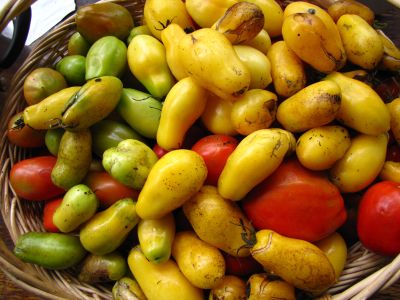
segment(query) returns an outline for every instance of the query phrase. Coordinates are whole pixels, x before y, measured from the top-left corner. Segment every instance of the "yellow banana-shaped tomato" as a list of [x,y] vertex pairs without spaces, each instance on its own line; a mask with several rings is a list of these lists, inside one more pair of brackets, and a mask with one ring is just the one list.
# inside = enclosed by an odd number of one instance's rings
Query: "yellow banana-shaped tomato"
[[337,22],[337,26],[339,30],[348,61],[361,67],[367,70],[372,70],[377,66],[383,56],[384,50],[382,41],[379,36],[379,35],[364,19],[357,15],[346,14],[341,16]]
[[390,128],[396,141],[399,146],[400,144],[400,98],[396,98],[391,102],[386,104],[390,114]]
[[193,79],[189,77],[186,77],[174,85],[165,99],[161,113],[160,121],[157,133],[157,144],[162,148],[168,151],[178,149],[181,147],[187,131],[201,115],[206,105],[207,97],[206,89],[195,83]]
[[292,238],[285,237],[271,230],[264,229],[259,231],[255,235],[255,239],[254,244],[250,251],[253,257],[262,264],[265,269],[273,272],[287,282],[301,289],[308,291],[314,291],[328,288],[337,282],[334,269],[331,263],[325,254],[316,246],[306,241]]
[[225,100],[234,101],[240,98],[248,90],[250,83],[250,74],[247,68],[237,55],[231,43],[227,40],[223,34],[215,30],[208,28],[203,28],[186,35],[179,41],[178,48],[178,53],[184,66],[190,77],[198,84],[214,93]]
[[362,190],[372,183],[378,176],[385,162],[388,139],[388,132],[383,132],[377,135],[360,134],[353,138],[350,146],[342,158],[335,163],[329,171],[330,180],[337,186],[341,193],[354,193]]
[[216,134],[225,134],[230,136],[234,136],[238,135],[238,133],[233,125],[231,121],[231,113],[232,107],[234,102],[228,101],[221,98],[215,94],[207,90],[207,101],[206,106],[201,116],[201,120],[204,125],[211,133]]
[[[338,279],[342,272],[345,266],[348,252],[346,243],[342,236],[337,232],[335,231],[323,239],[313,243],[316,246],[323,251],[323,252],[328,258],[332,264],[335,272],[336,279]],[[313,293],[314,297],[324,292],[323,290]]]
[[248,135],[259,129],[265,129],[269,127],[275,119],[277,107],[278,107],[277,100],[277,96],[273,93],[269,91],[261,89],[251,89],[241,99],[234,102],[231,111],[231,121],[237,132],[243,135]]
[[334,120],[341,106],[341,91],[339,86],[336,82],[320,81],[304,88],[284,101],[278,106],[276,118],[285,129],[291,132],[300,132],[325,125]]
[[171,71],[174,76],[178,81],[189,76],[183,66],[178,54],[178,44],[181,38],[186,35],[184,29],[179,25],[175,23],[170,23],[161,33],[161,40],[165,47],[166,51],[166,59],[169,67]]
[[264,31],[265,29],[271,38],[280,36],[282,33],[283,11],[280,5],[274,0],[249,0],[245,1],[258,5],[261,9],[264,15],[265,20],[264,25]]
[[209,185],[204,185],[199,192],[194,195],[193,197],[183,204],[183,211],[199,238],[205,242],[218,248],[227,253],[241,257],[245,257],[250,255],[249,249],[241,246],[245,245],[241,234],[243,231],[240,225],[242,221],[245,226],[249,227],[249,221],[238,203],[232,202],[231,200],[223,198],[218,192],[216,187]]
[[276,93],[281,96],[287,98],[295,94],[306,86],[306,79],[303,61],[288,47],[285,41],[278,41],[269,48],[267,55],[271,65],[271,72],[272,80]]
[[131,41],[128,47],[127,56],[129,68],[134,76],[141,82],[152,96],[158,98],[166,96],[176,81],[169,68],[166,57],[166,51],[164,45],[154,37],[149,35],[136,35]]
[[158,300],[162,299],[169,300],[183,299],[200,300],[204,300],[204,295],[203,290],[192,285],[180,270],[176,262],[171,259],[160,265],[156,265],[148,261],[142,252],[140,245],[138,245],[131,250],[128,256],[128,264],[131,271],[148,300]]
[[368,24],[372,26],[374,22],[375,18],[374,12],[367,6],[358,1],[354,0],[339,0],[334,2],[328,7],[327,11],[334,21],[336,23],[341,16],[345,14],[350,14],[357,15],[361,17],[366,20]]
[[249,71],[251,80],[250,82],[249,89],[265,89],[272,82],[271,71],[271,64],[267,56],[260,51],[250,46],[244,45],[234,45],[234,49],[237,54],[241,60],[245,65]]
[[342,98],[341,105],[337,113],[336,118],[339,122],[362,133],[376,135],[384,131],[388,131],[390,128],[390,114],[388,109],[378,94],[368,85],[356,79],[351,78],[342,74],[339,72],[332,72],[323,79],[325,81],[331,81],[335,83],[340,87]]
[[167,214],[161,218],[156,220],[145,220],[141,219],[137,225],[137,232],[140,245],[143,253],[149,261],[155,264],[161,264],[165,262],[170,259],[173,240],[174,240],[176,226],[174,216],[172,212]]
[[240,44],[247,40],[250,40],[259,34],[259,32],[263,29],[264,23],[264,15],[261,9],[258,5],[247,2],[239,2],[228,8],[225,13],[211,28],[216,30],[224,34],[232,44]]
[[328,28],[320,18],[315,15],[308,13],[296,13],[287,17],[284,21],[282,28],[282,35],[284,40],[287,44],[302,60],[306,62],[315,69],[323,73],[328,73],[340,69],[343,65],[346,58],[346,54],[335,40]]
[[380,180],[385,181],[392,181],[396,182],[400,184],[400,162],[389,161],[385,161],[385,162],[381,171],[379,175]]
[[117,280],[112,289],[113,296],[115,300],[124,300],[128,299],[141,300],[147,300],[147,298],[143,292],[137,281],[129,277],[124,277],[118,280]]
[[173,241],[172,248],[172,254],[180,269],[185,276],[193,285],[203,289],[210,289],[221,284],[225,276],[226,263],[223,256],[218,248],[207,243],[200,239],[194,231],[190,230],[188,231],[182,231],[177,233]]
[[156,1],[158,0],[146,0],[143,11],[144,17],[149,28],[152,33],[157,39],[161,41],[161,33],[165,26],[170,22],[176,23],[182,27],[183,29],[188,28],[194,28],[194,25],[190,16],[186,8],[185,3],[180,0]]
[[22,129],[26,125],[36,130],[46,129],[50,129],[53,122],[49,121],[57,118],[61,119],[61,112],[63,107],[68,101],[81,87],[69,87],[49,96],[38,103],[27,107],[24,109],[22,117],[15,122],[13,128],[18,129]]
[[[338,44],[341,49],[343,53],[345,52],[339,31],[337,27],[335,22],[326,10],[316,5],[309,3],[305,1],[298,1],[290,3],[285,9],[284,12],[284,19],[293,14],[298,13],[309,13],[314,15],[321,19],[326,26],[334,40]],[[346,58],[342,60],[342,67],[346,62]]]
[[239,143],[237,147],[229,157],[218,181],[218,191],[222,197],[234,201],[242,200],[248,192],[259,183],[266,178],[279,166],[290,147],[290,141],[287,135],[280,131],[276,131],[271,129],[261,129],[252,133],[246,137]]
[[341,126],[324,126],[313,128],[302,134],[297,140],[296,153],[298,158],[302,165],[311,170],[325,170],[331,168],[334,163],[343,156],[351,144],[351,139],[347,129]]
[[223,282],[218,286],[210,290],[210,294],[208,300],[224,299],[225,300],[237,300],[246,299],[246,282],[238,276],[228,275],[224,277]]
[[225,13],[227,9],[239,1],[236,0],[185,0],[187,10],[190,15],[193,19],[200,27],[205,28],[211,28],[213,24],[219,20]]
[[207,167],[202,157],[194,151],[183,149],[179,149],[167,153],[160,159],[157,162],[150,171],[148,178],[144,186],[139,195],[136,208],[140,218],[147,220],[159,219],[183,204],[199,191],[205,181],[208,172]]
[[247,285],[249,288],[249,295],[248,300],[274,299],[296,300],[295,293],[295,289],[293,285],[274,275],[266,273],[256,273],[251,276],[247,281]]
[[268,50],[271,46],[272,42],[270,37],[268,33],[263,29],[262,29],[258,35],[252,39],[251,40],[247,40],[242,43],[242,45],[245,45],[250,46],[260,51],[266,55],[267,55]]
[[379,70],[383,70],[397,72],[400,68],[400,50],[390,39],[382,30],[378,29],[376,30],[383,44],[384,53],[377,67]]

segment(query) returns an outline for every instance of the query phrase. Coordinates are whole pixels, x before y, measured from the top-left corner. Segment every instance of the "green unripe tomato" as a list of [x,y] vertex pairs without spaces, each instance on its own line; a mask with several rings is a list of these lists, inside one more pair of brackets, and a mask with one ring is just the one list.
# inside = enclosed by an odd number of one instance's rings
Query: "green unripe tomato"
[[127,262],[125,258],[119,251],[116,250],[110,253],[102,255],[89,254],[82,263],[82,266],[79,273],[78,277],[82,282],[90,284],[105,282],[115,281],[121,279],[125,274],[128,268]]
[[61,139],[65,131],[63,128],[56,128],[47,131],[45,137],[45,143],[47,147],[51,154],[55,155],[53,156],[58,156],[58,152],[60,144]]
[[17,245],[14,249],[14,253],[16,257],[27,263],[33,263],[48,269],[57,270],[66,269],[76,265],[84,258],[87,253],[87,251],[82,245],[78,236],[69,235],[62,233],[34,232],[27,232],[19,237]]
[[105,76],[113,76],[121,78],[124,73],[127,66],[127,47],[124,42],[113,36],[107,36],[100,39],[93,44],[90,49],[86,57],[86,81],[96,77]]
[[92,151],[100,157],[104,157],[103,156],[104,151],[113,147],[117,147],[120,142],[127,139],[135,139],[140,141],[146,144],[146,139],[135,131],[128,125],[112,120],[101,120],[95,124],[90,127],[92,134]]
[[82,224],[89,219],[96,213],[99,206],[99,201],[97,197],[93,191],[87,186],[83,184],[78,184],[67,191],[67,192],[63,198],[61,205],[57,208],[53,215],[53,222],[55,226],[59,228],[62,232],[67,233],[72,231],[78,228]]
[[86,57],[87,54],[90,48],[91,44],[84,39],[79,32],[75,32],[71,37],[68,44],[68,54],[71,55],[81,55]]
[[85,76],[86,72],[86,60],[85,56],[79,55],[73,55],[71,56],[67,56],[63,58],[58,62],[56,66],[56,70],[63,75],[67,82],[69,86],[80,86],[85,84],[86,82]]
[[148,138],[155,139],[157,135],[161,114],[162,106],[161,102],[152,97],[151,95],[134,89],[127,88],[123,88],[121,97],[116,109],[121,116],[134,130],[143,136]]
[[151,169],[158,160],[158,158],[154,151],[145,144],[139,141],[132,139],[128,139],[119,143],[117,147],[110,148],[104,152],[102,162],[105,169],[111,176],[122,184],[137,190],[141,190],[146,182],[149,173]]
[[149,25],[143,25],[135,27],[131,30],[131,31],[129,36],[127,40],[127,44],[129,45],[129,44],[134,37],[138,35],[145,34],[152,36],[154,36],[150,30],[148,26]]

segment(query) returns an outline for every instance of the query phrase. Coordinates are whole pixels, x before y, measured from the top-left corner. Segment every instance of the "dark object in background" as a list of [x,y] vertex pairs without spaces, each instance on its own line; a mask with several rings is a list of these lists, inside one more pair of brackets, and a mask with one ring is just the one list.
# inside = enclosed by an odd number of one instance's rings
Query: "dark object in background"
[[[30,26],[32,12],[30,7],[23,12],[19,15],[13,20],[14,29],[13,36],[11,40],[10,44],[4,54],[0,59],[0,74],[2,70],[10,68],[17,59],[19,55],[23,49],[27,38]],[[5,92],[3,88],[5,85],[4,78],[0,75],[0,91]]]

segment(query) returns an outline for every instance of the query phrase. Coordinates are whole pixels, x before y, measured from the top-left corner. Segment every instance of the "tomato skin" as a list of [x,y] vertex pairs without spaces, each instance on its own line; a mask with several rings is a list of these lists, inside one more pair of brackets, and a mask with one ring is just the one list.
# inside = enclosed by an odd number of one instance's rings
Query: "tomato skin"
[[254,259],[251,255],[246,257],[236,257],[235,253],[229,254],[221,250],[221,252],[225,260],[226,268],[226,275],[243,276],[248,276],[262,271],[263,267],[258,261]]
[[400,188],[398,183],[390,181],[383,181],[375,184],[367,190],[361,199],[358,209],[357,231],[361,242],[367,249],[377,254],[390,257],[397,256],[400,252],[400,224],[398,221],[400,217]]
[[[186,133],[185,137],[181,146],[180,149],[190,149],[202,138],[206,136],[206,134],[203,129],[195,125],[192,125],[188,130]],[[162,148],[157,144],[153,147],[153,150],[156,154],[159,159],[167,153],[170,152]]]
[[341,226],[345,221],[347,216],[344,205],[344,201],[338,189],[329,180],[326,173],[322,171],[313,171],[308,169],[301,165],[296,156],[290,156],[284,160],[276,170],[267,178],[253,189],[242,201],[242,207],[248,219],[253,220],[252,224],[257,230],[266,229],[270,229],[286,237],[301,239],[310,242],[314,242],[327,236]]
[[55,185],[51,179],[51,173],[57,161],[57,157],[53,156],[41,156],[23,160],[15,164],[10,171],[10,184],[17,195],[27,200],[36,201],[40,201],[47,200],[65,193],[65,190]]
[[389,161],[400,162],[400,146],[396,144],[392,145],[393,146],[388,147],[386,155],[386,161]]
[[201,139],[190,149],[196,152],[202,156],[206,164],[208,170],[208,174],[206,179],[204,185],[210,185],[217,186],[220,175],[225,165],[228,158],[231,154],[236,148],[238,144],[238,140],[233,137],[226,135],[210,135]]
[[387,77],[385,78],[379,78],[380,83],[373,87],[374,91],[375,90],[385,103],[391,102],[393,99],[398,98],[399,94],[399,87],[394,77]]
[[153,150],[159,159],[165,155],[165,154],[169,152],[169,151],[166,150],[162,148],[157,144],[153,147]]
[[36,148],[45,146],[45,137],[47,130],[34,130],[28,126],[24,126],[21,130],[11,130],[14,125],[15,121],[19,119],[23,114],[23,112],[19,112],[11,118],[8,124],[7,136],[10,142],[17,146],[25,148]]
[[60,205],[63,199],[63,195],[46,201],[44,208],[43,215],[43,225],[46,230],[50,232],[61,232],[59,228],[53,223],[53,216],[55,211]]
[[104,171],[90,171],[86,176],[81,183],[86,185],[95,193],[99,200],[101,208],[108,208],[116,202],[120,200],[125,198],[129,198],[137,200],[140,191],[128,187],[123,185],[111,176],[108,172]]

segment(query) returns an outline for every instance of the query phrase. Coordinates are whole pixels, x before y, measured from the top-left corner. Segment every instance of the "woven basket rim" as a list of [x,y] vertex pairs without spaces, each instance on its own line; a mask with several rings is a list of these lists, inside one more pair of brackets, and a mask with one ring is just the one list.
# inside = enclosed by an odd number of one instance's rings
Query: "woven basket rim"
[[[76,31],[75,18],[75,13],[58,25],[39,42],[31,52],[23,64],[15,74],[12,80],[9,94],[2,113],[1,144],[0,158],[2,169],[0,186],[1,200],[0,210],[5,224],[15,245],[19,237],[23,232],[32,231],[45,231],[41,220],[37,213],[43,210],[43,203],[27,201],[19,198],[13,191],[8,181],[8,174],[12,166],[20,160],[34,156],[34,150],[20,148],[9,143],[7,136],[7,124],[10,119],[27,105],[23,97],[22,89],[25,78],[35,69],[39,66],[46,66],[54,68],[57,61],[67,53],[67,45],[69,37]],[[47,270],[39,266],[23,263],[9,250],[0,238],[0,268],[7,277],[23,289],[45,299],[113,299],[110,289],[100,285],[92,285],[85,284],[76,279],[70,270],[56,271]],[[388,287],[400,278],[400,256],[392,260],[370,252],[358,242],[348,249],[348,260],[338,283],[325,292],[319,299],[345,300],[354,296],[353,300],[362,299]],[[111,2],[130,7],[136,23],[140,20],[143,10],[144,0],[104,0],[98,2]]]

